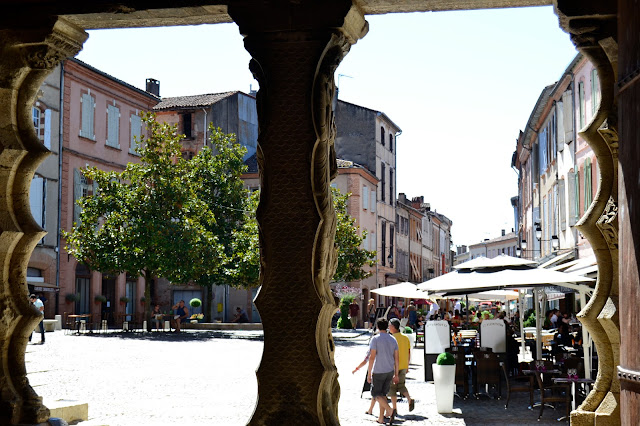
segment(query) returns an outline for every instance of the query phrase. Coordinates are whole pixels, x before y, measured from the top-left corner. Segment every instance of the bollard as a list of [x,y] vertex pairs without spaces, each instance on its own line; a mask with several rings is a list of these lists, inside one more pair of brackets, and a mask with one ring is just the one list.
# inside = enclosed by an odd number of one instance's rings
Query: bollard
[[86,320],[81,320],[80,323],[80,330],[81,332],[85,332],[86,330]]
[[123,324],[123,331],[128,331],[129,329],[128,325],[129,323],[128,321],[124,321]]
[[102,320],[101,323],[101,330],[103,331],[107,331],[108,329],[108,327],[107,320]]
[[145,319],[143,322],[143,332],[146,332],[147,330],[147,322]]
[[55,315],[55,319],[56,323],[55,326],[55,330],[62,330],[62,316],[60,315]]
[[170,323],[169,321],[165,321],[164,323],[164,327],[163,331],[171,330],[170,329]]

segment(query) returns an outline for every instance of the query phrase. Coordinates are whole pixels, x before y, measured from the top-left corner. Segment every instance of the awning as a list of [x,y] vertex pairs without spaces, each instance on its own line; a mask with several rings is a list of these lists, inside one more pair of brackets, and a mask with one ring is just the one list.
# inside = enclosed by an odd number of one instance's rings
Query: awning
[[555,263],[565,260],[575,255],[574,251],[570,249],[567,253],[561,254],[552,258],[540,265],[538,266],[542,268],[547,268]]

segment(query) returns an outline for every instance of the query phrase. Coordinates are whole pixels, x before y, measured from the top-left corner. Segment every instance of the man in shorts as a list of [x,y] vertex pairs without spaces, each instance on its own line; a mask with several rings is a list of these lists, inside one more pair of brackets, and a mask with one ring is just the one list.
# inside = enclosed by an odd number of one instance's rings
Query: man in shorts
[[405,381],[410,361],[411,350],[411,346],[409,338],[400,332],[400,321],[397,319],[390,319],[389,331],[396,340],[398,345],[399,371],[399,378],[398,382],[391,385],[388,395],[391,399],[392,403],[394,418],[397,413],[397,394],[399,393],[407,398],[410,413],[414,409],[415,401],[411,398],[408,390],[405,385]]
[[370,350],[367,379],[371,386],[371,396],[379,403],[380,413],[376,423],[385,424],[385,413],[388,414],[389,420],[388,424],[392,424],[395,418],[394,413],[387,401],[387,396],[392,382],[398,384],[399,364],[399,354],[397,340],[387,333],[388,321],[384,318],[378,318],[376,325],[380,333],[372,338],[369,346]]

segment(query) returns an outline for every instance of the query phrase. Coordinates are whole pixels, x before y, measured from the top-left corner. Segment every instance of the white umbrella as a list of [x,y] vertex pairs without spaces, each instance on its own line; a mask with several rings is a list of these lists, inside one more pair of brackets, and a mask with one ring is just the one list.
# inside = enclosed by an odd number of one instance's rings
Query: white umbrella
[[479,257],[454,266],[452,267],[457,270],[475,270],[489,268],[508,268],[528,266],[529,267],[535,267],[538,262],[533,261],[501,254],[493,258]]
[[404,282],[396,284],[371,290],[371,292],[383,296],[406,298],[413,299],[427,299],[428,295],[426,292],[419,290],[415,284],[408,282]]
[[487,301],[504,301],[517,300],[519,296],[517,291],[513,290],[493,290],[477,293],[471,293],[466,295],[470,300]]

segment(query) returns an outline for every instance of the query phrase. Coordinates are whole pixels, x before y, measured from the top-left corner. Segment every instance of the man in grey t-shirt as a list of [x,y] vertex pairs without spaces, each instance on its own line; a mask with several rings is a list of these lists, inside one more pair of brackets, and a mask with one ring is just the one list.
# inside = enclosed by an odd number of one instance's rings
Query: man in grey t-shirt
[[392,382],[397,384],[399,379],[399,357],[397,341],[393,337],[387,333],[388,321],[384,318],[379,318],[376,324],[380,334],[373,337],[370,343],[370,353],[368,369],[368,382],[371,383],[371,396],[378,401],[380,408],[380,413],[378,419],[379,424],[385,423],[385,412],[390,419],[388,424],[392,424],[394,420],[394,416],[392,408],[388,404],[386,395],[389,391]]

